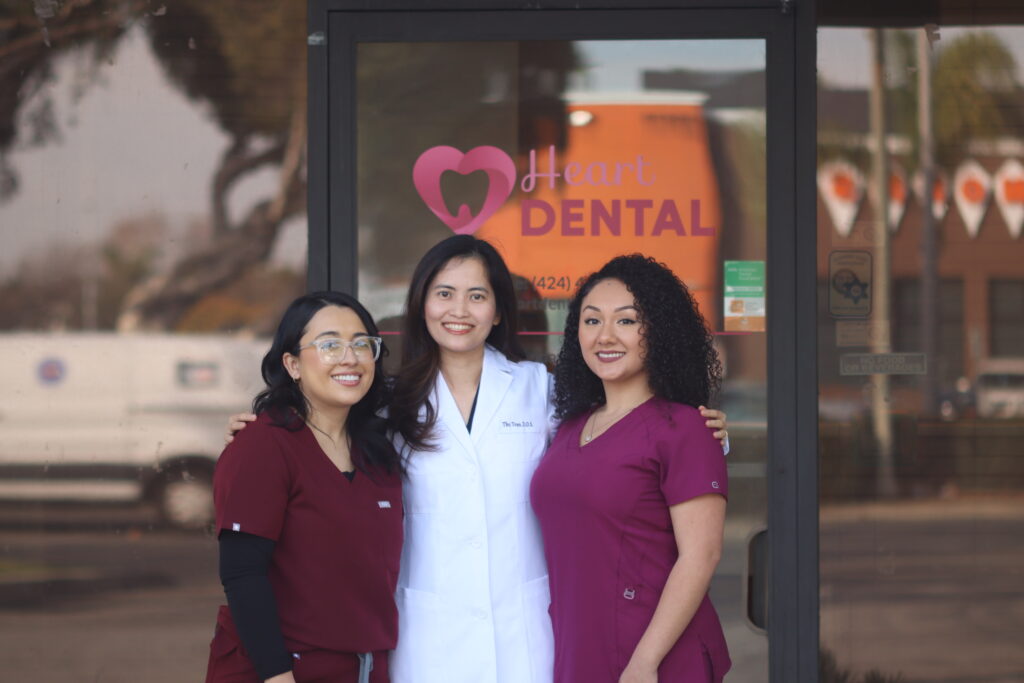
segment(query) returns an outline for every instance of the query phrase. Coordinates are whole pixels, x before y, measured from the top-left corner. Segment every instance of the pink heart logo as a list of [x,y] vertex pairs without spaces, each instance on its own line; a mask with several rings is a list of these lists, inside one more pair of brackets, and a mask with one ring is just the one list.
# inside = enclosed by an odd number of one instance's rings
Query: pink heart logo
[[[491,146],[475,147],[465,154],[451,146],[435,146],[422,153],[415,163],[413,170],[413,182],[417,191],[429,209],[456,234],[473,234],[492,215],[497,211],[510,195],[516,180],[515,166],[511,158],[501,149]],[[487,174],[489,182],[486,198],[478,214],[472,215],[468,205],[462,204],[455,216],[449,214],[441,191],[440,180],[444,171],[453,171],[464,175],[477,171],[483,171]]]

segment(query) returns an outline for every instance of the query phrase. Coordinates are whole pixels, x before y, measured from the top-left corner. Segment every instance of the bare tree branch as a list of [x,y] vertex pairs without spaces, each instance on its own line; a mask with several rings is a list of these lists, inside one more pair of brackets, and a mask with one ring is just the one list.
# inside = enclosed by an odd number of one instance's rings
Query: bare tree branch
[[293,113],[279,178],[279,189],[274,197],[255,205],[238,228],[216,236],[208,247],[180,261],[170,272],[150,279],[129,295],[116,327],[121,331],[170,329],[196,303],[205,295],[234,281],[253,265],[267,260],[282,223],[305,210],[306,184],[303,175],[306,128],[305,105],[299,104]]
[[211,195],[213,230],[215,235],[221,235],[229,231],[230,223],[227,211],[227,196],[235,182],[244,175],[266,164],[280,163],[285,149],[285,142],[278,143],[263,151],[255,154],[248,154],[246,140],[236,139],[223,154],[220,164],[212,182]]

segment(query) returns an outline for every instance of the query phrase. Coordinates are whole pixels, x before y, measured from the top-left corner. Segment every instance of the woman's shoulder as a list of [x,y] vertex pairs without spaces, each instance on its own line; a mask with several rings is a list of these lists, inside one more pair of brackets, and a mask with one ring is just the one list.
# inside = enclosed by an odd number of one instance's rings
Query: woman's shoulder
[[689,428],[696,425],[704,425],[704,419],[697,408],[658,397],[650,399],[653,410],[649,411],[649,415],[654,424],[671,431]]
[[548,374],[549,374],[545,365],[538,362],[527,360],[513,360],[504,355],[502,352],[489,345],[486,348],[488,352],[497,363],[507,371],[512,373],[516,377],[528,377],[532,379],[543,379],[546,383]]
[[284,420],[277,418],[268,411],[263,411],[257,415],[256,421],[250,423],[244,428],[235,433],[233,441],[225,448],[224,455],[240,450],[262,452],[278,450],[281,443],[295,439],[299,431],[294,428],[299,422],[294,425],[289,424]]

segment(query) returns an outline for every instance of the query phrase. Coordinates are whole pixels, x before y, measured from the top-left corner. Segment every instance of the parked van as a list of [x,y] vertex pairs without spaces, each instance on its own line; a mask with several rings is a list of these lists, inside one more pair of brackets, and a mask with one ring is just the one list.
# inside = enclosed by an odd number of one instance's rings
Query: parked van
[[212,472],[221,449],[227,416],[246,408],[263,385],[259,371],[260,361],[270,341],[221,336],[94,333],[0,334],[0,500],[77,501],[156,501],[165,520],[180,527],[200,528],[212,521]]
[[998,358],[985,360],[980,363],[976,386],[977,409],[979,417],[998,418],[1024,417],[1024,358]]

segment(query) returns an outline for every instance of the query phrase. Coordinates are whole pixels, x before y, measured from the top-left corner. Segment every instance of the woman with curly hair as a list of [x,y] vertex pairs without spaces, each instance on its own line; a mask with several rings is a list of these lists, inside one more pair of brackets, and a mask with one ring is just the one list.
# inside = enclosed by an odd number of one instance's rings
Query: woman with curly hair
[[718,683],[731,666],[725,639],[707,591],[721,553],[727,490],[726,462],[721,448],[705,425],[699,411],[720,385],[721,367],[706,324],[686,286],[665,266],[639,254],[614,258],[584,282],[570,304],[564,341],[555,372],[555,407],[561,426],[532,479],[531,499],[541,527],[549,573],[555,648],[555,683],[656,683]]

